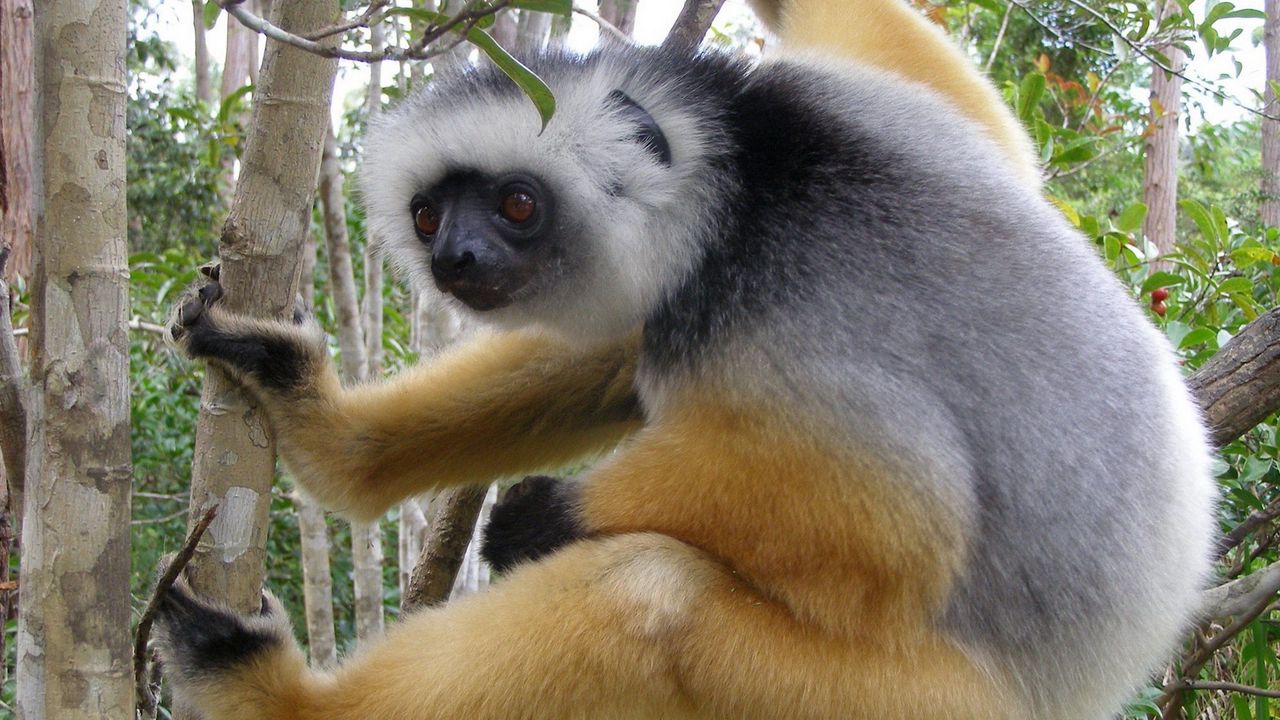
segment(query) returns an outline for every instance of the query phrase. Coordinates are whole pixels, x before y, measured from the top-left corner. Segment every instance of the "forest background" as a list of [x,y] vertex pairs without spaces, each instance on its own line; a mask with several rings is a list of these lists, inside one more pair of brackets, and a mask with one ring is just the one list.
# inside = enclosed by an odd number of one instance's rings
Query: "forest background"
[[[254,109],[272,94],[264,39],[214,2],[53,0],[37,9],[30,0],[0,0],[0,260],[6,284],[0,306],[0,443],[7,483],[0,525],[1,717],[178,717],[159,688],[144,648],[127,647],[148,624],[146,608],[164,555],[178,551],[215,496],[224,506],[194,553],[206,588],[243,604],[264,580],[289,609],[315,663],[330,664],[409,608],[477,591],[490,581],[472,537],[495,500],[515,479],[496,479],[492,488],[416,498],[374,524],[354,527],[309,505],[274,463],[268,430],[230,438],[218,418],[252,411],[230,386],[179,356],[164,336],[169,309],[219,251],[262,268],[277,260],[302,267],[295,287],[281,271],[259,301],[281,313],[299,296],[327,329],[347,380],[375,378],[429,358],[471,330],[445,308],[387,278],[372,255],[352,183],[367,119],[412,90],[474,62],[498,62],[544,114],[549,100],[536,79],[511,66],[503,48],[561,46],[585,52],[594,42],[662,42],[672,21],[689,32],[719,10],[703,45],[758,58],[772,43],[742,3],[610,0],[571,11],[565,0],[474,1],[455,7],[405,0],[342,4],[346,24],[311,36],[321,53],[387,57],[382,63],[340,61],[335,92],[307,112],[317,141],[284,150],[289,157],[246,157],[252,136],[283,132],[269,112]],[[1216,470],[1222,488],[1220,585],[1206,597],[1206,619],[1125,713],[1129,717],[1266,719],[1280,716],[1280,490],[1276,409],[1280,407],[1280,147],[1280,0],[1261,8],[1222,2],[1094,0],[915,0],[918,10],[951,33],[995,82],[1035,138],[1045,169],[1047,195],[1086,236],[1176,347],[1222,447]],[[126,182],[85,198],[43,197],[29,158],[44,152],[46,168],[62,139],[36,131],[33,120],[55,79],[32,86],[42,61],[34,51],[76,13],[100,19],[113,12],[125,42],[109,33],[85,58],[119,58],[119,81],[102,84],[118,101]],[[108,429],[59,413],[63,361],[67,312],[87,317],[105,308],[118,330],[89,375],[116,373],[118,415]],[[120,209],[119,229],[67,228],[115,253],[77,255],[39,244],[56,233],[55,211],[72,216],[87,202]],[[102,505],[78,504],[64,489],[88,481],[57,462],[80,430],[103,438]],[[252,191],[255,174],[274,162],[300,184],[303,211],[295,223],[261,224],[282,202]],[[140,673],[111,698],[54,696],[67,673],[119,675],[122,661]],[[54,299],[57,273],[102,276],[93,298]],[[235,13],[288,27],[288,13],[257,0],[235,4]],[[57,551],[93,559],[80,565],[52,551],[59,534],[80,522],[93,527]],[[215,479],[231,463],[253,480]],[[311,57],[316,88],[324,85],[322,62]],[[272,232],[290,240],[276,247],[259,238]],[[59,622],[87,614],[106,619],[98,623]],[[236,493],[257,486],[262,498]],[[80,145],[65,152],[93,157]]]

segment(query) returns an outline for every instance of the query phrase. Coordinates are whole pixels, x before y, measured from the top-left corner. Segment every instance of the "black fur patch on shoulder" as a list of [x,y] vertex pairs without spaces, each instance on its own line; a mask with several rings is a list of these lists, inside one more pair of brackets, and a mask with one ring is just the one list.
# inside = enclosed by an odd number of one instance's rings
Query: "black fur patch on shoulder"
[[509,489],[494,507],[484,533],[480,554],[496,572],[503,573],[524,562],[536,560],[586,536],[576,505],[574,483],[545,476],[529,476]]
[[[190,678],[235,667],[272,648],[280,645],[282,640],[278,636],[246,624],[241,617],[226,609],[206,603],[191,595],[180,585],[175,585],[165,595],[158,607],[157,621],[163,634],[164,656],[169,666],[168,671]],[[269,609],[264,600],[263,612]]]

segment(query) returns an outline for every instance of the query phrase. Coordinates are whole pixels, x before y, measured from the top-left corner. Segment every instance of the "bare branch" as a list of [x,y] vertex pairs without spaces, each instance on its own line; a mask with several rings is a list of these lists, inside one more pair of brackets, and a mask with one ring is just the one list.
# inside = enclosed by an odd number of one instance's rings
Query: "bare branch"
[[[317,41],[343,31],[344,24],[336,25],[313,34],[316,39],[301,36],[285,30],[248,10],[240,0],[220,0],[224,10],[246,27],[269,38],[322,57],[369,63],[387,60],[398,61],[427,60],[447,52],[465,39],[465,34],[483,19],[509,6],[511,0],[498,0],[492,3],[471,2],[460,12],[445,22],[428,27],[420,39],[407,48],[388,46],[380,51],[360,51],[350,50]],[[453,32],[459,33],[459,40],[445,45],[431,46],[438,40]],[[362,26],[358,22],[353,27]]]
[[487,486],[479,485],[446,489],[435,500],[441,507],[434,515],[430,530],[403,597],[401,605],[402,613],[443,603],[448,598],[467,547],[474,531],[478,516],[488,490]]
[[191,559],[201,538],[217,515],[218,505],[209,508],[189,533],[181,549],[171,560],[161,576],[139,621],[135,640],[133,656],[136,696],[139,711],[143,717],[153,717],[158,697],[150,681],[151,675],[148,671],[149,660],[147,652],[151,629],[160,603]]
[[1280,498],[1266,507],[1255,511],[1239,524],[1221,538],[1219,545],[1219,554],[1224,554],[1237,547],[1256,531],[1274,520],[1280,516]]
[[699,46],[724,2],[724,0],[687,0],[662,46],[668,49],[694,49]]
[[1275,600],[1280,590],[1280,562],[1276,562],[1260,570],[1207,591],[1203,595],[1203,614],[1207,617],[1217,619],[1234,618],[1247,613],[1261,605],[1264,610],[1266,605]]
[[1186,681],[1178,684],[1179,689],[1192,690],[1203,690],[1233,692],[1271,698],[1280,698],[1280,690],[1271,690],[1244,685],[1236,683],[1213,681]]
[[1280,408],[1280,308],[1275,308],[1251,322],[1188,378],[1188,384],[1204,410],[1213,444],[1222,446],[1236,439]]

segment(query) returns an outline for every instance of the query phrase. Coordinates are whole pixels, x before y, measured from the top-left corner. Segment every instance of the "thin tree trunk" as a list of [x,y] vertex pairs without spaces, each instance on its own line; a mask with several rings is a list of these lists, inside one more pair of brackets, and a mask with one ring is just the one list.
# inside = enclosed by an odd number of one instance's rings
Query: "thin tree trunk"
[[518,27],[516,16],[513,10],[500,11],[489,34],[504,48],[514,48],[516,43]]
[[[256,43],[256,33],[242,25],[232,17],[226,16],[227,25],[223,63],[220,85],[220,100],[224,102],[234,93],[250,81],[250,66],[256,63],[256,54],[251,60],[251,54]],[[226,199],[229,205],[236,181],[235,156],[229,153],[223,158],[223,174]],[[245,120],[243,115],[238,115],[242,124]]]
[[[220,246],[223,301],[229,310],[285,320],[291,317],[297,291],[300,257],[310,222],[313,193],[329,118],[330,102],[336,63],[268,40],[253,106],[253,117],[230,215],[225,225]],[[207,368],[196,433],[191,500],[192,522],[210,505],[219,504],[221,509],[186,571],[195,591],[221,600],[241,612],[256,611],[260,605],[271,486],[274,473],[274,443],[264,416],[235,383],[214,367]],[[278,3],[272,13],[272,23],[295,32],[306,33],[336,22],[340,14],[336,0]]]
[[420,608],[441,604],[448,599],[476,525],[478,515],[489,489],[482,486],[462,486],[449,488],[440,492],[433,504],[438,506],[433,513],[429,533],[411,577],[408,589],[402,596],[402,615]]
[[314,665],[321,667],[334,667],[337,663],[337,646],[335,632],[333,602],[333,584],[330,563],[328,531],[323,510],[300,493],[294,493],[294,505],[298,518],[300,532],[306,626],[311,660]]
[[[1151,116],[1148,134],[1144,143],[1145,161],[1144,201],[1148,209],[1143,224],[1144,237],[1154,245],[1160,257],[1169,253],[1174,249],[1175,240],[1177,201],[1177,166],[1182,78],[1153,64],[1150,93]],[[1185,62],[1185,54],[1176,45],[1170,44],[1158,49],[1169,60],[1169,67],[1180,72]],[[1169,0],[1160,13],[1162,17],[1170,12],[1179,12],[1176,0]]]
[[[332,667],[337,665],[337,648],[333,604],[333,585],[330,561],[328,528],[322,509],[299,492],[294,492],[293,500],[299,526],[305,619],[311,660],[317,667]],[[317,247],[314,240],[309,234],[303,254],[300,278],[300,294],[307,309],[313,312],[315,291],[314,274]]]
[[[480,555],[480,549],[482,533],[473,531],[464,555],[464,560],[453,587],[451,599],[457,599],[477,592],[489,584],[489,572]],[[497,483],[489,485],[477,516],[476,528],[483,529],[488,522],[492,508],[497,500]]]
[[337,155],[336,139],[330,127],[325,139],[323,160],[321,165],[319,187],[323,213],[330,286],[336,315],[342,374],[347,382],[358,382],[366,378],[368,373],[361,319],[356,290],[349,238],[346,225],[344,183]]
[[[368,371],[359,307],[357,300],[349,239],[346,228],[345,203],[342,174],[337,156],[336,140],[331,129],[326,138],[324,155],[320,175],[321,197],[324,211],[326,246],[328,251],[330,286],[337,318],[342,374],[347,382],[356,382],[366,379]],[[369,523],[351,523],[351,533],[357,638],[362,641],[380,634],[383,626],[382,589],[382,554],[380,521]]]
[[210,74],[210,57],[204,20],[204,0],[191,0],[193,18],[196,94],[196,99],[207,104],[213,101]]
[[634,31],[636,12],[639,0],[601,0],[599,4],[599,15],[627,36],[631,36]]
[[422,502],[415,498],[411,498],[401,503],[399,511],[398,558],[398,574],[399,588],[402,599],[408,590],[413,566],[419,555],[428,525]]
[[[364,294],[362,302],[363,323],[365,347],[369,376],[376,377],[381,374],[383,361],[382,335],[383,331],[383,316],[382,293],[384,281],[382,256],[371,249],[376,245],[374,236],[370,235],[366,239],[364,259]],[[367,122],[371,121],[380,113],[382,89],[382,62],[370,63],[370,80],[366,95],[365,108]],[[384,30],[381,24],[371,27],[371,51],[380,52],[384,45]]]
[[667,48],[679,49],[699,47],[725,0],[687,0],[662,45]]
[[32,257],[34,179],[33,174],[34,103],[33,0],[0,0],[0,246],[9,251],[3,277],[7,281],[30,277]]
[[528,10],[521,10],[519,18],[516,47],[525,51],[539,50],[545,46],[550,32],[553,15],[547,13]]
[[573,15],[565,16],[555,15],[551,21],[548,41],[548,46],[553,49],[559,50],[563,48],[569,32],[571,28],[573,19]]
[[129,590],[130,432],[125,167],[125,39],[127,10],[125,0],[40,0],[35,12],[40,119],[36,134],[39,149],[35,165],[37,245],[32,290],[32,436],[22,546],[17,708],[20,719],[131,718],[134,712]]
[[1262,171],[1261,188],[1262,192],[1261,219],[1266,226],[1280,227],[1280,120],[1272,118],[1280,117],[1280,103],[1273,88],[1273,83],[1280,83],[1280,0],[1265,0],[1265,20],[1263,38],[1266,60],[1266,79],[1264,113],[1270,116],[1262,118]]

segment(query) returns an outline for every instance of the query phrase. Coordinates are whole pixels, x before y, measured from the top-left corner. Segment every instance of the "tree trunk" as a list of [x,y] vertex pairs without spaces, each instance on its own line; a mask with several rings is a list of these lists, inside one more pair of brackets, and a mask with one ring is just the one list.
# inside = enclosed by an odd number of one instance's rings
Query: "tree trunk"
[[[336,63],[268,40],[259,83],[253,99],[253,119],[231,210],[220,241],[222,300],[229,310],[285,320],[291,317],[297,291],[300,256],[310,223],[313,193],[329,118],[330,102]],[[219,504],[222,508],[199,546],[187,572],[195,591],[219,599],[243,613],[259,609],[271,484],[274,474],[274,444],[263,415],[236,383],[215,368],[207,368],[196,433],[191,500],[192,522],[210,505]],[[304,34],[336,22],[339,15],[337,0],[277,3],[272,14],[273,24]]]
[[548,46],[553,49],[558,50],[563,49],[567,37],[572,25],[573,15],[565,16],[555,15],[551,21],[548,41]]
[[195,77],[196,91],[196,99],[209,105],[213,101],[210,74],[210,58],[204,21],[204,0],[191,0],[193,16]]
[[489,34],[504,48],[514,48],[516,43],[518,27],[515,14],[512,10],[500,11]]
[[[627,36],[631,37],[634,31],[636,11],[639,0],[601,0],[599,4],[599,15]],[[602,38],[608,35],[602,33]]]
[[413,567],[420,553],[428,523],[424,509],[424,504],[414,497],[401,503],[399,511],[398,560],[398,574],[399,588],[402,599],[408,590]]
[[[482,532],[473,531],[464,555],[462,566],[459,571],[452,590],[451,599],[457,599],[477,592],[489,584],[489,572],[480,555]],[[479,530],[483,529],[489,520],[492,508],[497,500],[497,487],[496,482],[488,487],[478,513],[475,527]]]
[[521,9],[518,26],[516,47],[525,51],[532,51],[541,49],[545,46],[551,28],[552,14]]
[[[1148,242],[1152,243],[1161,257],[1174,249],[1177,205],[1177,166],[1182,78],[1153,64],[1150,94],[1151,115],[1148,133],[1144,144],[1145,163],[1144,201],[1148,209],[1143,224],[1143,233]],[[1168,59],[1170,68],[1180,72],[1185,62],[1185,55],[1177,46],[1170,44],[1157,49]],[[1158,13],[1162,16],[1179,11],[1177,3],[1172,0]]]
[[41,0],[35,8],[37,79],[39,89],[35,269],[32,288],[32,437],[22,544],[17,709],[20,719],[131,718],[134,712],[130,627],[130,430],[125,165],[125,63],[126,4],[124,0]]
[[[371,249],[375,246],[374,236],[366,236],[364,260],[364,292],[362,307],[365,348],[369,377],[376,377],[381,374],[383,361],[382,335],[383,331],[383,316],[382,293],[384,282],[382,256]],[[381,111],[382,80],[382,62],[370,63],[370,79],[365,102],[366,121],[372,121]],[[379,23],[371,28],[371,48],[374,53],[381,51],[384,45],[384,28]]]
[[[332,667],[337,665],[337,649],[333,605],[333,587],[329,548],[330,544],[325,516],[320,507],[309,500],[299,491],[292,494],[299,527],[305,619],[311,660],[317,667]],[[314,272],[316,256],[316,244],[309,234],[303,254],[300,278],[300,294],[307,309],[314,311]]]
[[10,282],[19,277],[30,278],[32,256],[34,179],[33,174],[34,103],[33,0],[0,0],[0,247],[9,251],[2,278]]
[[317,667],[334,667],[337,663],[337,646],[335,632],[333,602],[333,585],[330,565],[329,538],[323,510],[300,493],[294,493],[294,504],[300,528],[304,597],[306,624],[311,661]]
[[[336,140],[331,129],[325,140],[324,158],[320,174],[320,187],[323,206],[331,292],[337,318],[342,374],[346,382],[360,382],[368,376],[368,368],[346,223],[342,175],[337,156]],[[382,557],[380,522],[352,523],[351,530],[357,637],[361,640],[376,636],[383,628],[381,563]]]
[[[1264,117],[1261,122],[1262,138],[1262,171],[1261,188],[1262,192],[1261,219],[1266,226],[1280,227],[1280,120]],[[1274,117],[1280,117],[1280,104],[1273,89],[1273,83],[1280,83],[1280,0],[1265,0],[1265,20],[1263,38],[1266,60],[1266,86],[1264,92],[1264,114]]]

